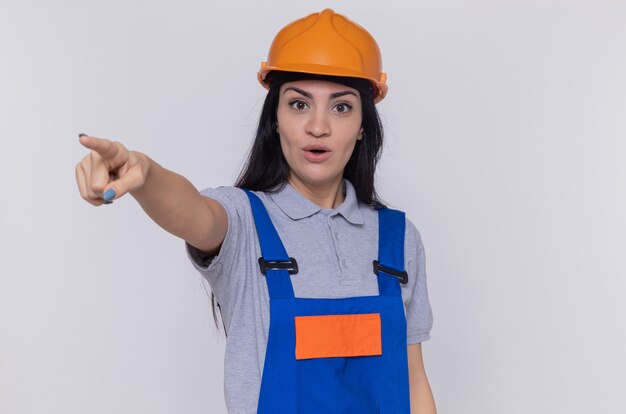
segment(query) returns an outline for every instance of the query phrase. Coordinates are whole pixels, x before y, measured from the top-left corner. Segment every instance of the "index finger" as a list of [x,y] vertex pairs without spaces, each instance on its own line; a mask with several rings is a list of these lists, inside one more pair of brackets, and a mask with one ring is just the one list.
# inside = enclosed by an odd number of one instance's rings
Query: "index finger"
[[95,151],[104,159],[113,159],[117,154],[119,149],[117,147],[113,142],[105,138],[99,138],[81,134],[79,137],[79,142],[86,147]]

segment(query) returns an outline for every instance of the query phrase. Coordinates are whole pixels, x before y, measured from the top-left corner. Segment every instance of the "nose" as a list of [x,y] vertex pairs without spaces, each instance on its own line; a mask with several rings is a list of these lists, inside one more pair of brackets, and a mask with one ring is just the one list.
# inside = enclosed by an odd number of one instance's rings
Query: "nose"
[[309,111],[310,116],[306,125],[306,133],[313,136],[318,137],[326,136],[330,135],[331,130],[329,121],[328,116],[324,110],[314,110]]

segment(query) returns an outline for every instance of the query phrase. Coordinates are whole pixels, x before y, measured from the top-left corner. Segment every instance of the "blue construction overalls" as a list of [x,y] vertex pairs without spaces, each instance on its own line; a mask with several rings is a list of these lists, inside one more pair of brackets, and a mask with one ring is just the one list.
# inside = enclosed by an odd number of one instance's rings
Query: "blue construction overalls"
[[279,236],[261,200],[249,190],[245,190],[250,200],[262,254],[259,260],[261,272],[265,274],[270,298],[270,324],[258,408],[259,414],[410,414],[406,324],[400,283],[407,283],[407,274],[404,267],[405,212],[386,208],[378,209],[379,231],[378,260],[374,260],[372,277],[378,278],[379,295],[344,298],[295,298],[290,276],[297,273],[297,262],[287,254]]

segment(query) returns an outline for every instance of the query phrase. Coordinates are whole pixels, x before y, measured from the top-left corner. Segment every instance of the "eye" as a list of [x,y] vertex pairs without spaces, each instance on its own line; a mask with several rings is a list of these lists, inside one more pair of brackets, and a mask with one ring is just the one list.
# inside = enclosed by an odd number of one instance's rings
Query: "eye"
[[[300,100],[294,100],[289,103],[289,107],[290,105],[293,109],[300,110],[298,111],[303,110],[308,106],[304,101]],[[295,107],[294,105],[295,103]]]
[[336,105],[335,108],[337,108],[339,113],[345,113],[349,112],[352,108],[352,105],[351,105],[347,103],[340,103]]

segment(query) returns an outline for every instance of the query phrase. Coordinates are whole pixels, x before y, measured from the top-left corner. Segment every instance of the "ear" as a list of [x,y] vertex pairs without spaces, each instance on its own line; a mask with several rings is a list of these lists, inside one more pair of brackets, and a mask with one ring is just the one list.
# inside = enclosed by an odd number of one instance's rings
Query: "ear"
[[361,140],[363,137],[363,133],[364,131],[362,127],[359,132],[359,134],[357,140]]

